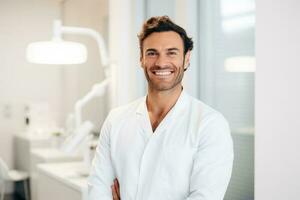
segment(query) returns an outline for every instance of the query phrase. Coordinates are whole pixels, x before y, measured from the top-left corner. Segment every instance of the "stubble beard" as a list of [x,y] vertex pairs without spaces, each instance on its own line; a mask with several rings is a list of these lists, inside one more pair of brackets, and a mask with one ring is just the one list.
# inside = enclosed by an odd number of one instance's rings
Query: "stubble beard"
[[165,83],[157,83],[150,78],[149,73],[153,73],[150,71],[148,73],[147,69],[144,69],[145,76],[147,80],[148,84],[148,86],[149,90],[154,91],[161,91],[159,92],[171,90],[180,84],[181,84],[184,74],[184,63],[181,67],[174,71],[175,74],[177,70],[177,75],[175,79],[171,82]]

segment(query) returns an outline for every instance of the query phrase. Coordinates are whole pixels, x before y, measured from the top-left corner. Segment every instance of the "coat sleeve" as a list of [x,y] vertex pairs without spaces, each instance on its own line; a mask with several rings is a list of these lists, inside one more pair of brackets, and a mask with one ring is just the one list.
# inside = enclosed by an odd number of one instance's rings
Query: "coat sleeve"
[[93,160],[91,169],[90,174],[88,180],[88,200],[112,200],[112,195],[111,186],[113,183],[114,176],[114,172],[111,159],[110,148],[110,139],[111,125],[109,121],[109,115],[103,125],[100,134],[99,140],[94,159]]
[[190,191],[189,195],[185,200],[221,200],[223,199],[229,183],[231,175],[234,155],[233,150],[233,145],[229,126],[226,120],[221,114],[218,114],[206,121],[199,132],[201,135],[198,144],[197,152],[195,156],[191,175],[190,184]]

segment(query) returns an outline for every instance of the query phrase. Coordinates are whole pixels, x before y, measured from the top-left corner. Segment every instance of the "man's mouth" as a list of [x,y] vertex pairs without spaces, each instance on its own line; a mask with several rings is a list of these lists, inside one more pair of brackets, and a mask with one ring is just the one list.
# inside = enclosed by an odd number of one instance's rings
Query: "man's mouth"
[[170,74],[174,73],[174,71],[169,69],[166,70],[166,69],[162,70],[152,70],[152,72],[154,75],[162,77],[172,75]]

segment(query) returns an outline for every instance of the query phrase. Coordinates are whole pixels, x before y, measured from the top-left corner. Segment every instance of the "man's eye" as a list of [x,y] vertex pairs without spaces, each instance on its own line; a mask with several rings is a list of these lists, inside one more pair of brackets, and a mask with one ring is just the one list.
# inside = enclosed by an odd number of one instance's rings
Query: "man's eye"
[[168,55],[174,56],[172,55],[177,55],[177,52],[173,51],[169,51],[171,52],[168,52]]
[[147,54],[145,55],[150,56],[155,56],[157,54],[154,52],[147,52]]

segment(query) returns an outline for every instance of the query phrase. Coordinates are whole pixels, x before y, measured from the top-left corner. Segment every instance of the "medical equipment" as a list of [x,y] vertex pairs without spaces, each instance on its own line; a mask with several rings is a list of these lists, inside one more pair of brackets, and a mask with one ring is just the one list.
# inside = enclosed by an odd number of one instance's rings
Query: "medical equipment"
[[[81,124],[81,113],[82,107],[86,104],[92,99],[99,96],[103,96],[110,82],[109,66],[110,62],[109,61],[108,54],[103,37],[96,31],[92,29],[87,28],[77,27],[63,26],[61,20],[55,20],[53,24],[53,37],[52,41],[42,42],[37,42],[29,44],[27,48],[27,59],[29,62],[43,64],[68,64],[81,63],[85,62],[87,53],[85,47],[81,46],[81,47],[76,46],[75,43],[70,44],[70,42],[62,39],[62,34],[69,34],[86,35],[91,37],[95,39],[97,43],[99,50],[99,54],[102,66],[104,67],[105,79],[101,82],[94,85],[89,93],[81,99],[76,102],[75,107],[75,128],[78,128]],[[62,52],[58,55],[57,53],[50,53],[53,52]],[[73,48],[78,49],[73,52]],[[80,46],[82,44],[76,43]],[[65,51],[61,51],[62,48]],[[80,61],[79,61],[78,57],[80,57]]]
[[[105,94],[106,90],[110,83],[110,64],[106,47],[102,36],[95,30],[87,28],[63,26],[61,20],[55,20],[53,26],[53,41],[30,43],[27,48],[27,60],[30,62],[42,64],[77,64],[85,62],[87,57],[86,47],[78,43],[66,41],[62,39],[62,34],[69,34],[86,35],[95,39],[98,46],[101,63],[104,68],[105,79],[101,82],[93,85],[91,90],[82,98],[75,103],[75,112],[74,110],[75,125],[74,129],[67,127],[69,132],[70,131],[74,133],[62,144],[62,150],[70,153],[74,153],[79,145],[84,141],[86,143],[84,153],[84,157],[86,165],[89,166],[91,158],[90,157],[90,149],[88,144],[91,139],[91,135],[90,134],[94,126],[89,120],[82,123],[82,108],[91,100],[96,97],[102,96]],[[69,119],[68,125],[73,124],[69,121],[72,117],[67,119]]]
[[84,157],[84,162],[87,168],[89,169],[91,161],[90,154],[90,146],[89,144],[92,139],[92,135],[90,134],[95,126],[89,121],[86,121],[79,126],[81,127],[76,128],[76,129],[73,134],[68,137],[64,142],[61,147],[62,151],[68,154],[74,155],[80,151],[82,146],[84,147],[83,151]]

